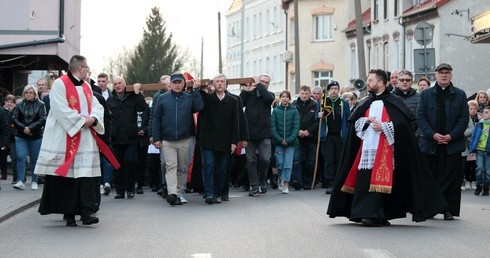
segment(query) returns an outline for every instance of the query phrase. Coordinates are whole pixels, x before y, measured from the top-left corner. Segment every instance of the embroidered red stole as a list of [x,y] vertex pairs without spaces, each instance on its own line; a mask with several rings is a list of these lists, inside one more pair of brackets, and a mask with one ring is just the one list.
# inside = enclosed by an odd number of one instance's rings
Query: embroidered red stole
[[[68,134],[67,134],[65,162],[59,167],[55,171],[55,173],[65,178],[71,165],[72,164],[77,152],[80,144],[81,133],[80,131],[72,137]],[[60,78],[63,82],[65,86],[67,100],[69,108],[76,110],[80,113],[80,105],[79,96],[75,86],[73,82],[69,79],[68,75],[65,75]],[[95,139],[100,151],[116,169],[120,168],[120,165],[110,149],[98,136],[93,128],[91,126],[90,130],[92,134]],[[90,115],[92,104],[92,93],[88,85],[84,82],[82,85],[83,92],[85,96],[87,102],[88,108],[88,112]]]
[[[387,138],[380,134],[377,151],[372,170],[370,182],[369,192],[391,193],[393,181],[393,148],[388,143]],[[359,171],[358,167],[361,159],[363,143],[363,141],[359,148],[357,155],[341,190],[345,192],[352,193],[354,192],[357,180],[357,176]],[[385,107],[383,106],[381,122],[389,122],[391,121]],[[369,116],[369,108],[364,114],[365,118]]]

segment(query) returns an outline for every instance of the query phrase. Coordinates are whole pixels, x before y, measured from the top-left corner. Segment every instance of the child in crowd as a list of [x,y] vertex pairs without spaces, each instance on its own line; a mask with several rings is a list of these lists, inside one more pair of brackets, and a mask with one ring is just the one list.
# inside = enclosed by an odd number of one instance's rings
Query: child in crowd
[[483,110],[482,115],[480,122],[476,124],[471,140],[469,151],[471,153],[476,152],[476,189],[474,193],[476,195],[489,196],[490,172],[490,141],[488,141],[489,134],[490,128],[490,106],[486,106]]
[[280,178],[279,189],[285,194],[289,193],[288,185],[290,180],[292,170],[295,145],[299,145],[298,136],[297,138],[300,126],[300,119],[298,110],[290,104],[291,96],[290,91],[283,91],[280,95],[280,104],[273,110],[271,118],[271,129],[273,137],[272,142],[275,147],[275,155],[277,164],[278,174]]

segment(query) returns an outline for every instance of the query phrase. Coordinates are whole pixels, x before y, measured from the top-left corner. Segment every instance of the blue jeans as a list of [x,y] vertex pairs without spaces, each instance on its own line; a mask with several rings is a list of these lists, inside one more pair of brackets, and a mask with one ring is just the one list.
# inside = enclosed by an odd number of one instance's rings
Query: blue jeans
[[227,168],[230,153],[226,152],[219,152],[204,148],[202,148],[202,165],[205,194],[206,197],[220,197],[223,186]]
[[295,146],[276,146],[275,149],[276,164],[277,164],[278,173],[280,177],[283,182],[289,182],[291,177],[291,173],[293,164],[293,159],[295,150]]
[[16,137],[16,142],[15,140],[16,145],[17,159],[17,167],[18,181],[26,182],[26,165],[28,152],[30,159],[30,165],[32,178],[32,182],[37,182],[38,176],[33,173],[37,160],[41,146],[42,138],[38,139],[27,139],[19,137]]
[[482,151],[478,150],[476,156],[476,185],[482,187],[486,186],[487,188],[490,184],[490,155],[486,155],[486,151]]
[[113,172],[114,168],[113,167],[110,163],[105,156],[101,155],[101,159],[102,179],[102,184],[109,183],[110,185],[113,176]]

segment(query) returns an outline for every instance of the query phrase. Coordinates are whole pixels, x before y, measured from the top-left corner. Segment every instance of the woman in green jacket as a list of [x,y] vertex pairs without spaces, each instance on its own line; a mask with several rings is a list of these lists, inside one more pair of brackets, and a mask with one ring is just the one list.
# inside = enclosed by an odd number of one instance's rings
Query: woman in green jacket
[[275,148],[275,155],[277,164],[278,172],[280,179],[279,189],[285,194],[289,193],[288,184],[290,180],[293,160],[295,147],[299,142],[297,137],[300,126],[300,118],[299,113],[295,107],[292,107],[290,103],[291,95],[289,91],[283,91],[280,95],[280,104],[273,110],[271,118],[271,126],[273,137],[272,141]]

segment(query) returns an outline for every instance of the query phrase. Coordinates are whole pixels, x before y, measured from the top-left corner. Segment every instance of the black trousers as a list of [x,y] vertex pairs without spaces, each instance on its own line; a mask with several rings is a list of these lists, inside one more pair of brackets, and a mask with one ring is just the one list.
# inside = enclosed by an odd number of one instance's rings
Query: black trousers
[[134,192],[135,178],[135,171],[137,170],[138,154],[139,144],[135,143],[135,144],[113,144],[114,153],[117,159],[121,166],[120,169],[114,171],[114,179],[116,186],[116,190],[117,194],[122,195],[126,192]]
[[431,173],[448,204],[448,211],[455,216],[459,216],[460,212],[461,194],[461,186],[463,178],[461,167],[461,154],[459,153],[451,155],[447,155],[445,146],[438,146],[437,155],[425,155],[425,158]]

